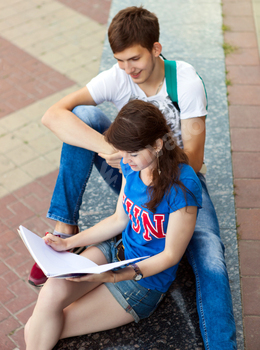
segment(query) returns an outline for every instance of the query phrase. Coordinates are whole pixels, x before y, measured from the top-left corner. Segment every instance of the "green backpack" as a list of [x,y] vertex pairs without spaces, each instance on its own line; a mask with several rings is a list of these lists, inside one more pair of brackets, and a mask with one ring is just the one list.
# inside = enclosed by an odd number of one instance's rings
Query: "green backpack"
[[[169,95],[175,107],[180,111],[179,105],[178,104],[177,85],[177,68],[176,61],[167,60],[162,56],[164,58],[165,70],[166,86],[168,95]],[[208,108],[208,102],[206,90],[205,85],[202,79],[199,75],[198,73],[197,73],[203,84],[207,102],[206,109]]]

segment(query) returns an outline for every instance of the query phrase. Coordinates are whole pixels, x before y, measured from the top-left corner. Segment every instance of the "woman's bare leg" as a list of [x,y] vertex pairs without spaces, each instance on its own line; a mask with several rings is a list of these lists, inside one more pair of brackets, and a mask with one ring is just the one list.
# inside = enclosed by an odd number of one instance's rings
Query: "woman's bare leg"
[[[97,287],[99,283],[80,282],[80,283],[69,281],[62,279],[55,279],[49,278],[40,293],[32,316],[28,322],[25,331],[27,350],[35,349],[42,350],[52,349],[59,339],[62,332],[64,321],[64,315],[63,310],[69,305],[80,298],[87,293]],[[97,247],[92,247],[81,254],[87,257],[98,264],[103,264],[107,263],[105,256]]]
[[105,285],[102,284],[73,303],[64,310],[64,326],[61,334],[61,338],[65,338],[78,335],[88,334],[115,328],[129,323],[134,321],[133,316],[125,311],[121,305],[117,301]]

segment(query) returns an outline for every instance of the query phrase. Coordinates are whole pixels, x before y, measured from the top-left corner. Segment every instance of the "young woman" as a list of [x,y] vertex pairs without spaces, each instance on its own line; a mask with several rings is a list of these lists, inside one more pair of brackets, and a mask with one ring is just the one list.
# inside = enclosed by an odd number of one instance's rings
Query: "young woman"
[[[106,139],[122,156],[121,165],[123,180],[115,214],[102,221],[93,227],[67,239],[61,239],[50,234],[44,237],[45,242],[58,252],[81,246],[89,247],[81,254],[99,264],[109,263],[119,259],[119,253],[124,255],[123,259],[148,256],[135,264],[113,271],[64,280],[50,278],[41,290],[34,311],[25,328],[25,338],[28,350],[52,349],[59,339],[79,335],[111,329],[147,317],[154,311],[175,278],[178,265],[192,236],[195,226],[197,211],[201,204],[201,185],[194,171],[188,164],[187,156],[174,142],[164,117],[157,107],[147,102],[133,100],[123,107],[106,133]],[[117,236],[122,233],[122,242]]]

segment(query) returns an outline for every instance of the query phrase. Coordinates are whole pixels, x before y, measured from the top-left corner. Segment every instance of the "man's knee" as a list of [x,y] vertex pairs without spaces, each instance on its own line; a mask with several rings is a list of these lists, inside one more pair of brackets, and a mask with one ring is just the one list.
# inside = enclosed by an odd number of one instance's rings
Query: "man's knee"
[[195,231],[187,250],[188,254],[192,256],[192,260],[196,261],[196,265],[208,271],[213,271],[220,274],[225,273],[226,267],[224,255],[225,249],[220,237],[214,234],[204,233],[204,235],[202,231],[198,232]]
[[92,106],[82,105],[78,105],[80,106],[76,106],[72,111],[72,113],[73,113],[86,124],[92,127],[92,121],[96,114],[96,107]]
[[76,116],[93,129],[101,133],[108,129],[111,123],[110,119],[97,107],[93,106],[81,105],[80,106],[76,106],[72,111]]

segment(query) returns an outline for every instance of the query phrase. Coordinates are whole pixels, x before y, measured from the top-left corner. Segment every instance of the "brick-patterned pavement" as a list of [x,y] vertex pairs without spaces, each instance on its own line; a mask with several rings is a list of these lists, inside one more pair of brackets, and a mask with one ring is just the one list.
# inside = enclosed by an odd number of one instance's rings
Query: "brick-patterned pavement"
[[1,57],[1,72],[0,103],[1,107],[0,114],[0,118],[33,103],[60,90],[75,84],[76,83],[70,80],[60,73],[55,71],[46,65],[3,38],[0,37]]
[[251,350],[260,349],[260,237],[259,233],[260,215],[260,144],[259,140],[260,132],[260,62],[259,58],[260,26],[260,4],[257,0],[249,1],[233,1],[223,0],[223,22],[227,27],[224,36],[224,41],[232,46],[233,52],[226,56],[227,79],[229,80],[228,93],[231,140],[236,211],[238,228],[238,239],[240,259],[241,288],[243,309],[244,332],[246,349]]
[[[23,328],[34,306],[38,291],[27,283],[27,277],[33,262],[16,232],[17,226],[21,224],[42,235],[46,230],[53,228],[53,223],[45,218],[46,213],[56,178],[61,144],[40,122],[41,116],[52,103],[68,93],[80,87],[98,72],[106,26],[111,0],[88,1],[56,0],[11,0],[0,3],[0,189],[0,350],[24,349]],[[239,245],[244,326],[246,350],[260,349],[260,266],[259,262],[260,244],[259,232],[260,216],[259,118],[260,110],[260,66],[258,40],[257,34],[260,27],[260,9],[258,0],[223,0],[223,22],[227,27],[224,34],[224,41],[236,47],[236,50],[226,56],[227,79],[231,82],[228,92],[231,139]]]
[[46,230],[53,228],[53,222],[45,218],[57,174],[61,143],[54,135],[41,125],[40,118],[50,105],[68,93],[80,87],[98,73],[106,26],[111,1],[37,1],[11,0],[0,4],[0,154],[0,350],[25,349],[23,331],[24,325],[31,314],[39,291],[26,283],[33,261],[17,233],[17,227],[22,224],[42,236]]

